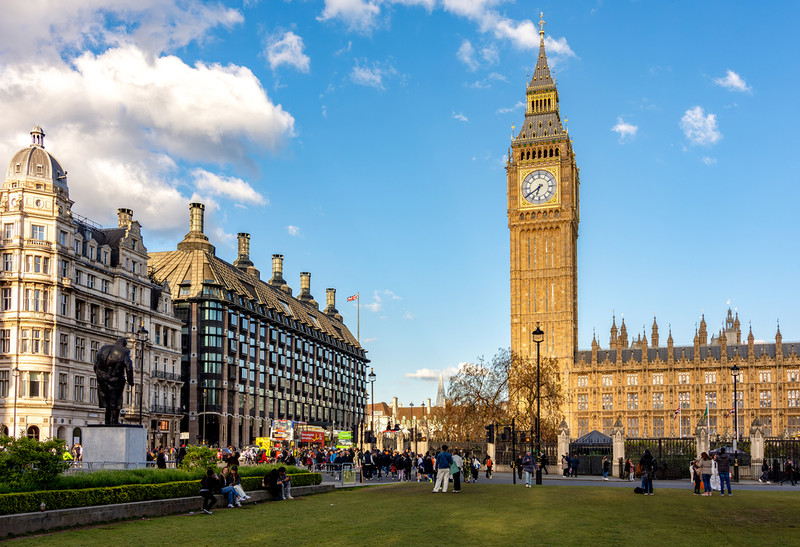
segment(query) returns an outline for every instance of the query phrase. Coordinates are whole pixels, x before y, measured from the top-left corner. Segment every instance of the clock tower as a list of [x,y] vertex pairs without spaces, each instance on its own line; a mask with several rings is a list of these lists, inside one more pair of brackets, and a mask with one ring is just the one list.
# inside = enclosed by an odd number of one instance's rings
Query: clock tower
[[568,385],[568,373],[577,349],[577,244],[579,217],[579,178],[572,144],[560,118],[558,92],[548,66],[544,41],[544,18],[540,22],[540,45],[536,67],[526,89],[525,118],[521,128],[512,139],[507,165],[508,220],[510,233],[510,255],[511,351],[536,358],[530,333],[539,325],[546,335],[540,347],[542,358],[553,357],[559,360],[564,386]]

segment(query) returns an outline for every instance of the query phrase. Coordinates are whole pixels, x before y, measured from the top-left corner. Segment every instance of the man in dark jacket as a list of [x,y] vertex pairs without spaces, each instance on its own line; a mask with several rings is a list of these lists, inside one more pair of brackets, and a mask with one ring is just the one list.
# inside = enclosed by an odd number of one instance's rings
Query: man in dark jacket
[[717,464],[717,468],[720,480],[721,495],[725,496],[725,486],[727,482],[728,495],[732,495],[730,479],[730,456],[726,453],[726,449],[723,447],[715,457]]
[[644,495],[653,495],[653,475],[655,470],[654,465],[654,459],[648,448],[646,449],[640,461],[642,482],[642,490],[644,491]]

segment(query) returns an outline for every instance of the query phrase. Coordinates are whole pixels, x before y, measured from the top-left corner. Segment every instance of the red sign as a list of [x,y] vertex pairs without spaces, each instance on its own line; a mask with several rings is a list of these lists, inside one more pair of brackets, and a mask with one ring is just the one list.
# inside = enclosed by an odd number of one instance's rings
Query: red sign
[[316,443],[321,445],[324,444],[324,431],[300,431],[300,442]]

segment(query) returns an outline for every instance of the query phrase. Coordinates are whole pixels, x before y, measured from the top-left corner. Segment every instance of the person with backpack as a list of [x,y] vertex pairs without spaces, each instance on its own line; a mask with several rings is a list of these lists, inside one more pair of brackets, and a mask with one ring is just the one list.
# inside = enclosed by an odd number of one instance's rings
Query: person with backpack
[[474,483],[477,483],[481,464],[477,454],[475,454],[472,459],[471,467],[472,471],[472,478]]
[[644,491],[644,495],[653,495],[653,475],[655,470],[654,465],[654,459],[649,449],[645,449],[644,453],[639,463],[642,471],[642,490]]

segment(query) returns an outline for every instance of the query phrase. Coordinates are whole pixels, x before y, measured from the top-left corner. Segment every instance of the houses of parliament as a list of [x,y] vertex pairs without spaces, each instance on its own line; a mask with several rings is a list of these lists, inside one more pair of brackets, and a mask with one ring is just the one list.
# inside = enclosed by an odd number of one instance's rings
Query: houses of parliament
[[[771,343],[756,343],[751,329],[743,341],[740,318],[729,309],[722,329],[710,336],[704,316],[690,346],[675,346],[670,331],[664,345],[654,318],[649,340],[645,332],[629,337],[623,318],[619,327],[614,316],[606,349],[595,336],[590,350],[578,350],[577,240],[580,217],[580,173],[570,137],[560,118],[558,91],[547,62],[543,19],[540,23],[540,45],[535,69],[527,86],[525,120],[513,138],[507,159],[507,205],[510,239],[511,352],[533,356],[531,333],[539,325],[546,335],[540,347],[543,356],[558,358],[562,385],[570,397],[562,413],[574,438],[596,429],[610,436],[613,425],[620,418],[628,437],[691,437],[707,408],[710,433],[725,436],[734,435],[734,415],[738,414],[739,435],[746,437],[755,418],[762,422],[766,436],[800,435],[800,344],[784,344],[779,326]],[[733,366],[738,368],[737,386],[734,391]],[[733,412],[735,398],[739,413]]]

